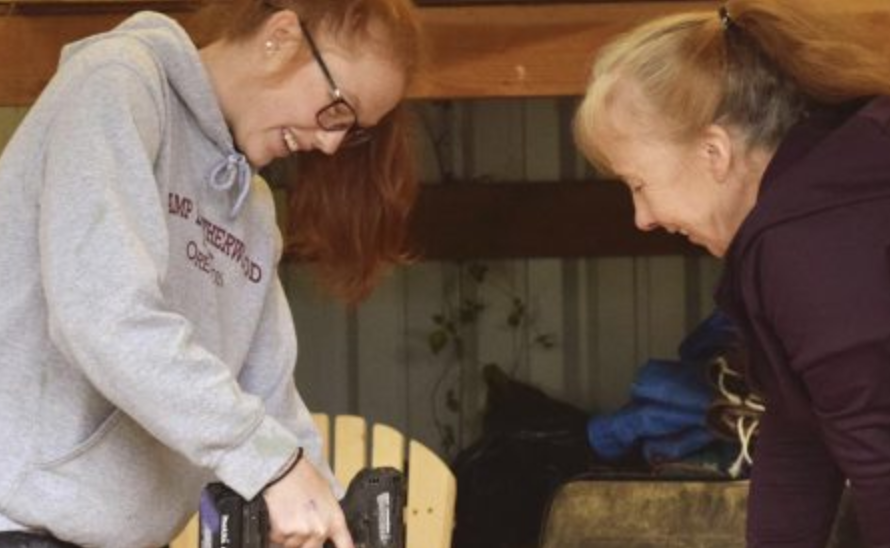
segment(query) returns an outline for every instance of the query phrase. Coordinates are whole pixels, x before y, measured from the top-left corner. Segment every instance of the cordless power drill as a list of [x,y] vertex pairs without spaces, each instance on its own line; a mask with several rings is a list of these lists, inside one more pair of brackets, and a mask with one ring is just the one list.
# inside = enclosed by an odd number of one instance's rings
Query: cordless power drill
[[[350,483],[341,504],[352,537],[356,548],[404,548],[405,542],[404,508],[406,501],[406,488],[403,474],[394,468],[383,467],[362,469]],[[263,495],[258,495],[248,502],[222,483],[211,483],[205,490],[202,496],[200,515],[200,548],[269,548],[269,518]],[[324,548],[334,548],[329,541]]]

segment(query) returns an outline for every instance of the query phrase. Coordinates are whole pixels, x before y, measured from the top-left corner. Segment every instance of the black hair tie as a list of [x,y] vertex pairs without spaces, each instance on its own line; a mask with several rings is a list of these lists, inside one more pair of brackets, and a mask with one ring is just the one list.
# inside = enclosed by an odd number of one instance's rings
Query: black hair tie
[[725,5],[719,8],[719,15],[723,29],[727,31],[735,27],[736,25],[729,13]]

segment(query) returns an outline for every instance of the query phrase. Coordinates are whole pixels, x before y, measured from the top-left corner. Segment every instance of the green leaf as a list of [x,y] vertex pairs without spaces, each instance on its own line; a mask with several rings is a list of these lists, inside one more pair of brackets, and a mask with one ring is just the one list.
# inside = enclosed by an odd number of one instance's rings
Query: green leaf
[[508,325],[512,328],[515,328],[520,326],[526,317],[526,307],[522,300],[518,298],[514,298],[512,302],[512,308],[507,320]]
[[465,299],[461,305],[459,312],[459,320],[461,324],[468,324],[476,322],[485,308],[485,304],[480,301],[472,299]]
[[546,334],[541,334],[536,337],[535,340],[536,343],[546,349],[551,349],[555,347],[556,343],[556,338],[555,334],[548,333]]
[[449,336],[446,330],[442,329],[438,329],[429,333],[428,340],[428,344],[432,353],[437,356],[445,347],[448,344]]
[[467,267],[467,271],[472,280],[480,284],[484,282],[486,276],[489,269],[487,265],[483,263],[472,263]]

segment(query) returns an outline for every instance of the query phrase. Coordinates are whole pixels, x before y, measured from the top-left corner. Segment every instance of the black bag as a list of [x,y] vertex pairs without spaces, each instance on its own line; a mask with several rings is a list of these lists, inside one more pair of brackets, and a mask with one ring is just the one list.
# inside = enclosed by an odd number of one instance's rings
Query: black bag
[[495,366],[487,366],[483,372],[487,387],[487,399],[481,438],[458,454],[452,465],[458,484],[453,548],[513,548],[536,545],[547,504],[556,488],[567,479],[584,471],[595,461],[586,439],[587,413],[571,405],[551,398],[538,389],[512,379]]

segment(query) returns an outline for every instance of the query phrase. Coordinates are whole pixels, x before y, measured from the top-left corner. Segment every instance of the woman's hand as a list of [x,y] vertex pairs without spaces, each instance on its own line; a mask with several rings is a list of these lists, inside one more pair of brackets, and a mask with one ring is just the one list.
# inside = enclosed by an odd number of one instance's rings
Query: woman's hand
[[268,508],[270,523],[270,541],[286,548],[322,548],[326,540],[331,540],[335,548],[354,548],[341,507],[332,492],[329,484],[308,459],[302,458],[292,470],[265,490],[263,495]]

